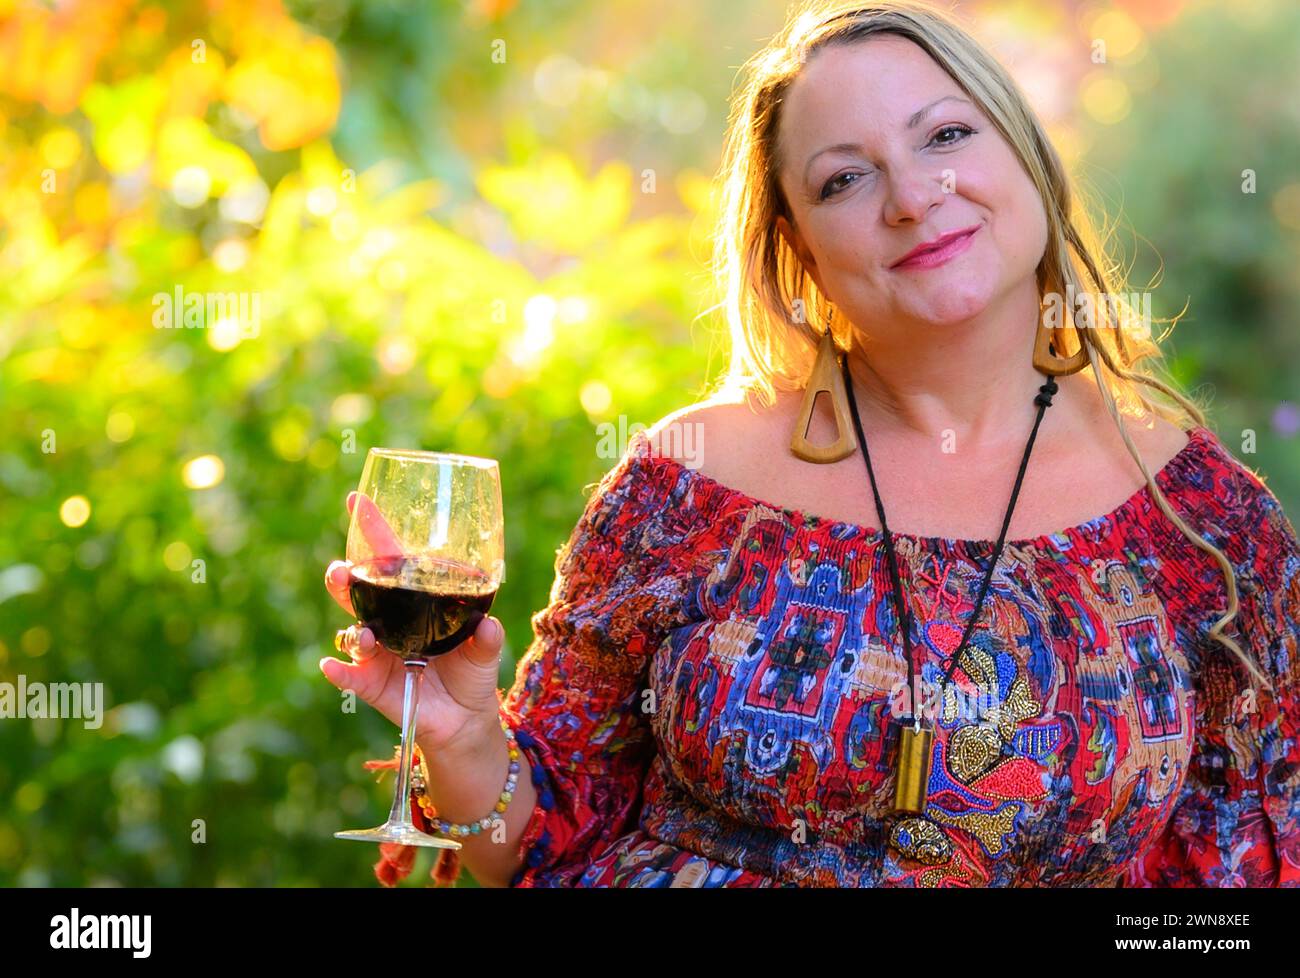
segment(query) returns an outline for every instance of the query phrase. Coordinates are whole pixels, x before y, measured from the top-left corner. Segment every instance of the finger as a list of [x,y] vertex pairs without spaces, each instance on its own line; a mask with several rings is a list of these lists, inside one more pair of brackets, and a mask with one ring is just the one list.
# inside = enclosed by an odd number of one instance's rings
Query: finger
[[352,691],[365,702],[376,709],[396,724],[400,724],[403,692],[403,683],[394,680],[394,669],[402,669],[401,659],[390,655],[372,657],[363,662],[350,664],[328,656],[320,660],[319,667],[328,680],[339,689]]
[[463,650],[466,657],[475,664],[495,667],[499,661],[504,642],[504,629],[499,620],[487,614],[479,624],[476,630],[468,641],[464,643]]
[[350,584],[351,576],[349,563],[342,560],[334,560],[327,568],[325,576],[326,587],[333,599],[351,616],[355,618],[356,614],[353,608],[350,595]]
[[381,648],[370,628],[362,624],[353,625],[353,649],[352,656],[354,661],[361,662],[373,657],[380,652]]
[[381,649],[372,632],[368,627],[358,623],[337,632],[335,640],[336,650],[345,653],[355,662],[363,662],[371,658],[378,653]]
[[373,556],[378,557],[399,556],[404,552],[400,541],[372,499],[365,494],[357,492],[349,496],[353,518],[361,530]]

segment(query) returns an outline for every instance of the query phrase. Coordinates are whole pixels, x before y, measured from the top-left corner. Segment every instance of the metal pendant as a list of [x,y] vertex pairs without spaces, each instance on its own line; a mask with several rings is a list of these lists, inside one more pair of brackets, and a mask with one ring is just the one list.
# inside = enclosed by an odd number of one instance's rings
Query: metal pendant
[[894,811],[920,814],[925,810],[933,741],[933,727],[923,726],[919,723],[906,727],[901,731],[899,744],[894,805]]

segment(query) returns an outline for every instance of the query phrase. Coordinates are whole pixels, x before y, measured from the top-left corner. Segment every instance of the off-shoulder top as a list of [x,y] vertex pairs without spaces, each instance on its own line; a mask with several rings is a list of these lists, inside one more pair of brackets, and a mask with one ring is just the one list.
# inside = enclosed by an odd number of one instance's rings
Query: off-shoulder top
[[[500,709],[530,767],[538,798],[523,835],[514,886],[743,887],[796,886],[1300,886],[1300,544],[1275,495],[1206,428],[1197,425],[1184,448],[1154,476],[1175,512],[1226,555],[1236,572],[1240,610],[1226,631],[1271,679],[1273,694],[1207,632],[1227,607],[1227,589],[1216,561],[1179,532],[1144,486],[1112,512],[1058,533],[1007,542],[970,643],[952,679],[992,692],[996,708],[974,717],[945,698],[935,724],[926,805],[919,815],[892,811],[899,724],[890,715],[891,691],[908,676],[880,530],[788,509],[744,494],[654,450],[642,430],[592,493],[570,539],[557,553],[555,582]],[[994,543],[894,534],[900,574],[914,614],[912,640],[918,678],[940,681],[971,613]]]

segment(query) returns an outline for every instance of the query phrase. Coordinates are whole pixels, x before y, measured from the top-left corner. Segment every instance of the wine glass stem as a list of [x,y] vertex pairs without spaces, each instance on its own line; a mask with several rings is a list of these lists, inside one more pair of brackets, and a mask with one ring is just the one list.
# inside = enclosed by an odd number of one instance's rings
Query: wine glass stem
[[406,660],[403,705],[403,717],[399,769],[393,806],[388,820],[390,825],[402,825],[414,828],[410,810],[411,764],[415,737],[415,723],[418,710],[419,694],[419,681],[426,664],[425,660]]

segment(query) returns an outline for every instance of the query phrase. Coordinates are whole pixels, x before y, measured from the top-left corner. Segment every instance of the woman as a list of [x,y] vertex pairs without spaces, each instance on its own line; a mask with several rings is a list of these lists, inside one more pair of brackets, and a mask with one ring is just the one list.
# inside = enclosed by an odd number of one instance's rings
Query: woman
[[[530,886],[1300,886],[1299,544],[1275,497],[1210,432],[1196,406],[1134,361],[1159,354],[1123,301],[1076,306],[1071,297],[1120,295],[1042,128],[1003,69],[948,17],[918,3],[812,5],[751,61],[728,136],[719,262],[733,342],[732,369],[718,395],[640,432],[591,498],[559,560],[550,605],[532,618],[536,635],[501,703],[495,686],[502,631],[495,620],[428,672],[419,730],[436,817],[469,824],[461,855],[481,884]],[[346,633],[353,665],[324,659],[324,673],[398,722],[401,670],[364,627]],[[519,788],[489,818],[510,762],[508,730],[518,748]],[[330,591],[347,610],[347,567],[337,561],[326,574]],[[705,448],[702,468],[682,459],[685,430]]]

